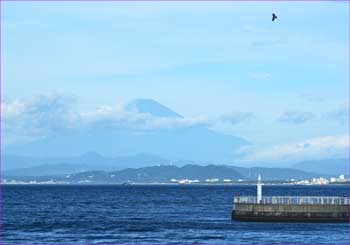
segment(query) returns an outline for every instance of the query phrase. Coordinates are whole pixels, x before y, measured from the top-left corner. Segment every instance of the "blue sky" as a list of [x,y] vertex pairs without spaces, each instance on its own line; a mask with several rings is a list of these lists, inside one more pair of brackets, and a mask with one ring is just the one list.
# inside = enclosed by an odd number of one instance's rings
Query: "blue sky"
[[[333,156],[343,156],[348,150],[349,90],[349,7],[347,2],[247,2],[72,2],[2,2],[2,91],[4,118],[16,115],[18,120],[27,120],[18,116],[25,106],[40,96],[61,96],[73,104],[76,115],[92,112],[99,108],[112,108],[136,98],[151,98],[167,106],[190,120],[209,121],[211,130],[241,137],[254,144],[251,155],[268,162],[281,149],[295,154],[295,146],[307,142],[329,142],[306,154],[316,154],[329,150]],[[23,132],[16,126],[12,131],[9,142],[16,144],[19,132]],[[271,12],[278,14],[278,21],[271,22]]]

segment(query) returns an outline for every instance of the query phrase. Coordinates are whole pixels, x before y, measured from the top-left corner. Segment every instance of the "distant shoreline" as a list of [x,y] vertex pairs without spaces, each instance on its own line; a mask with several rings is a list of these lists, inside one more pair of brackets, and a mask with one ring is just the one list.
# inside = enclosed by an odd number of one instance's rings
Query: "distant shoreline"
[[[116,183],[50,183],[1,183],[1,185],[6,186],[126,186],[124,187],[131,186],[256,186],[256,183],[220,183],[216,184],[210,183],[211,184],[205,183],[182,184],[174,183],[134,183],[130,184]],[[321,186],[319,187],[328,186],[345,186],[350,184],[348,181],[344,183],[326,184],[304,184],[282,183],[264,183],[265,186]]]

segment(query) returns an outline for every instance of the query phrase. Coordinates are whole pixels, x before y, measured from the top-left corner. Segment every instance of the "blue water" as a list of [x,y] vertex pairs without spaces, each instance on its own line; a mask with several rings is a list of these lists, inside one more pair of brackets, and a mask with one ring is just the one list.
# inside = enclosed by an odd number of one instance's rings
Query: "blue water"
[[[345,223],[276,223],[240,222],[231,220],[232,199],[235,194],[248,195],[256,195],[256,186],[123,186],[111,185],[109,186],[2,186],[3,197],[2,216],[2,243],[8,244],[31,243],[68,243],[72,244],[83,243],[150,243],[154,244],[205,243],[245,244],[260,243],[309,243],[350,243],[350,225]],[[264,195],[341,195],[348,194],[349,186],[263,186]]]

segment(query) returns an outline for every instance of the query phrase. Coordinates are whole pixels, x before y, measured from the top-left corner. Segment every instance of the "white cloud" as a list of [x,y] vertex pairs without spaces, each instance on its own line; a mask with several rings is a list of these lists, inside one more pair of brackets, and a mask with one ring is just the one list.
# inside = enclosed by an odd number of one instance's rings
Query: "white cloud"
[[345,105],[347,106],[343,106],[329,112],[325,114],[323,118],[327,119],[328,120],[333,120],[337,121],[341,123],[349,123],[349,110],[350,110],[349,106]]
[[341,135],[331,136],[318,137],[307,139],[303,141],[291,143],[270,146],[268,147],[261,147],[263,148],[255,147],[247,148],[243,149],[244,156],[242,158],[242,162],[281,162],[296,161],[310,159],[310,160],[315,159],[347,157],[349,157],[349,133]]
[[25,100],[7,100],[1,102],[2,120],[3,131],[5,136],[3,139],[5,144],[7,143],[14,142],[19,139],[24,140],[22,139],[28,140],[31,138],[38,138],[72,129],[80,121],[76,114],[73,107],[75,99],[71,96],[59,94],[51,94],[49,95],[43,95],[33,98]]
[[109,106],[103,106],[98,108],[94,111],[90,112],[80,113],[80,117],[85,124],[98,126],[99,125],[112,125],[119,128],[128,128],[136,130],[153,130],[166,129],[187,127],[199,125],[208,125],[209,121],[207,118],[199,116],[195,117],[188,117],[184,118],[180,117],[158,117],[148,113],[140,113],[136,111],[125,111],[122,105],[117,105],[113,107]]
[[15,100],[13,101],[2,101],[1,104],[1,110],[3,117],[9,119],[18,115],[24,111],[26,106],[26,104],[22,102],[24,101]]
[[289,123],[294,124],[302,124],[314,118],[314,117],[313,113],[309,112],[290,111],[287,111],[280,116],[278,120],[281,122]]

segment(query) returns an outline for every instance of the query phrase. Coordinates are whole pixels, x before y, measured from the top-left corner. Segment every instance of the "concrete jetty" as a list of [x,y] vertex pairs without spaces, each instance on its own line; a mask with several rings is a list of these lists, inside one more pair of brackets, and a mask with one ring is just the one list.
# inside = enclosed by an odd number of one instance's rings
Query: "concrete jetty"
[[235,196],[232,214],[232,219],[236,220],[247,221],[282,222],[349,222],[350,201],[350,197],[326,196],[262,196],[262,184],[260,176],[259,177],[257,191],[257,196]]

